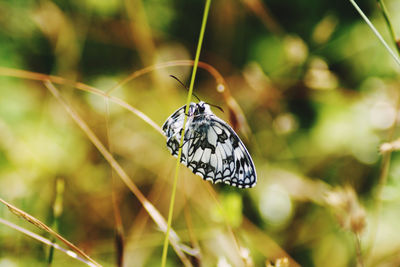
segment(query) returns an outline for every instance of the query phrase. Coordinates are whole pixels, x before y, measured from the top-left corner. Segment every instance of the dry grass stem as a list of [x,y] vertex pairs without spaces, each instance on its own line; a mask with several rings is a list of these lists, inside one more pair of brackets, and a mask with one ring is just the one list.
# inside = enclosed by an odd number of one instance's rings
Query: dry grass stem
[[[54,237],[62,242],[73,251],[79,255],[85,260],[91,262],[95,266],[102,266],[96,262],[81,250],[73,244],[54,231],[49,227],[37,219],[25,212],[17,208],[11,204],[0,198],[0,202],[7,206],[9,210],[18,216],[39,228],[47,232]],[[14,225],[0,218],[1,222],[11,227],[40,241],[49,245],[51,245],[57,249],[60,249],[60,247],[54,246],[55,244],[39,236],[24,229]],[[73,254],[69,253],[70,257]]]
[[113,102],[118,104],[122,107],[126,108],[156,130],[158,132],[163,135],[162,131],[158,125],[146,115],[144,113],[133,107],[124,101],[116,97],[110,96],[102,91],[94,87],[78,82],[73,82],[69,80],[65,79],[61,77],[48,75],[27,71],[20,70],[9,68],[0,67],[0,75],[4,76],[8,76],[40,81],[44,82],[49,81],[58,84],[66,85],[70,85],[78,89],[98,95],[108,99]]

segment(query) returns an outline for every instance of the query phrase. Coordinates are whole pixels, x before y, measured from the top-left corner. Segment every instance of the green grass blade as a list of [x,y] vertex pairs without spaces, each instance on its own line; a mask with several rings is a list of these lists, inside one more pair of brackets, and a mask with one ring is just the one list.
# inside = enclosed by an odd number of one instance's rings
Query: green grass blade
[[400,60],[386,42],[381,35],[374,26],[368,18],[363,12],[354,0],[349,0],[354,7],[367,24],[380,41],[388,51],[393,58],[400,67]]
[[[183,133],[181,137],[177,160],[175,171],[174,179],[171,197],[168,218],[166,235],[165,236],[163,250],[161,266],[165,267],[167,255],[169,234],[170,231],[173,212],[177,183],[179,171],[180,160],[182,153],[182,146],[185,133],[185,127],[187,118],[185,115],[183,126]],[[211,0],[207,0],[205,6],[199,38],[196,53],[195,60],[192,73],[186,104],[185,114],[187,114],[193,91],[193,88],[196,74],[200,55],[205,29],[209,11]]]

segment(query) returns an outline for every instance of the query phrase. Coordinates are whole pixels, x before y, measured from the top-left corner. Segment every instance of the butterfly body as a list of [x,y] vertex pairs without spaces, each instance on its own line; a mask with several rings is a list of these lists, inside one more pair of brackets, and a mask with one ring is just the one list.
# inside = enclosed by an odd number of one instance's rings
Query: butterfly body
[[[254,164],[246,148],[240,139],[231,127],[212,112],[209,105],[201,101],[198,103],[190,103],[187,116],[188,116],[185,127],[185,134],[182,146],[182,153],[180,162],[187,166],[192,172],[213,183],[223,182],[227,184],[241,188],[253,187],[256,183],[257,179]],[[177,157],[178,155],[180,141],[183,130],[183,125],[186,114],[185,113],[185,105],[173,113],[166,121],[162,127],[163,131],[167,138],[167,146],[173,156]]]

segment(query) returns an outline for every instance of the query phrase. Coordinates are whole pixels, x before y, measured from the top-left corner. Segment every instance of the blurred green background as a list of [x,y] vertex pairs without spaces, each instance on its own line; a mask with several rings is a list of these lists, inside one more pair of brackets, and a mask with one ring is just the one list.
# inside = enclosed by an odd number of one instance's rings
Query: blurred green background
[[[211,65],[220,72],[247,120],[249,131],[239,124],[236,130],[243,138],[255,162],[259,182],[254,189],[241,190],[223,185],[213,185],[217,197],[201,179],[182,166],[172,225],[185,244],[199,248],[201,258],[192,258],[194,266],[264,266],[286,256],[293,266],[354,266],[361,258],[365,266],[400,266],[400,234],[398,230],[400,214],[400,158],[395,151],[391,156],[387,177],[383,171],[379,145],[398,136],[399,68],[348,1],[219,0],[212,2],[200,60]],[[122,222],[124,241],[124,266],[160,266],[163,236],[135,197],[117,177],[112,178],[111,167],[41,82],[6,76],[0,68],[0,197],[47,224],[104,266],[116,266],[118,250],[115,239],[116,227],[112,197],[114,191]],[[135,71],[152,65],[174,60],[194,59],[205,1],[106,0],[37,1],[0,1],[0,66],[58,76],[69,80],[82,82],[106,91]],[[146,123],[116,104],[111,104],[108,112],[103,98],[65,85],[55,85],[104,143],[110,146],[115,157],[142,192],[163,215],[167,217],[175,164],[165,145],[165,139]],[[191,66],[175,66],[157,70],[133,80],[112,93],[144,113],[161,126],[170,114],[185,103],[187,92],[168,75],[175,75],[189,85]],[[49,248],[0,223],[0,266],[45,266],[49,260]],[[196,78],[195,92],[202,100],[221,106],[226,113],[214,110],[217,115],[230,122],[228,108],[211,75],[201,68]],[[391,39],[377,2],[370,0],[359,4],[389,43]],[[0,206],[0,217],[49,238],[47,234],[14,215],[4,206]],[[386,5],[396,32],[400,34],[400,1],[387,0]],[[54,266],[85,266],[56,250],[50,263]],[[180,260],[170,247],[167,266],[182,266]],[[232,242],[230,226],[240,247],[240,253]],[[357,250],[363,255],[357,259]]]

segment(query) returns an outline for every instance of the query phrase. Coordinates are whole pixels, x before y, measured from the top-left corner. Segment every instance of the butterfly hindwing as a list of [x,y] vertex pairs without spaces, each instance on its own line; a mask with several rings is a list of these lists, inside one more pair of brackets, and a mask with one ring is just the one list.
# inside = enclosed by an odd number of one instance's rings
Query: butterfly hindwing
[[[216,183],[223,182],[230,185],[242,188],[253,187],[256,183],[256,174],[254,164],[247,150],[241,140],[230,126],[211,112],[208,105],[203,102],[197,103],[191,103],[185,129],[185,135],[182,147],[182,155],[180,161],[196,174],[200,176],[204,179]],[[173,156],[178,157],[179,146],[185,114],[185,105],[172,114],[163,125],[163,129],[164,133],[167,137],[167,146]],[[202,109],[201,103],[206,107]]]
[[213,114],[210,130],[214,131],[215,135],[217,139],[216,144],[216,149],[215,153],[219,163],[215,177],[218,178],[222,175],[222,182],[239,187],[253,187],[256,183],[256,174],[254,164],[248,152],[243,143],[231,127],[226,123],[214,115]]

